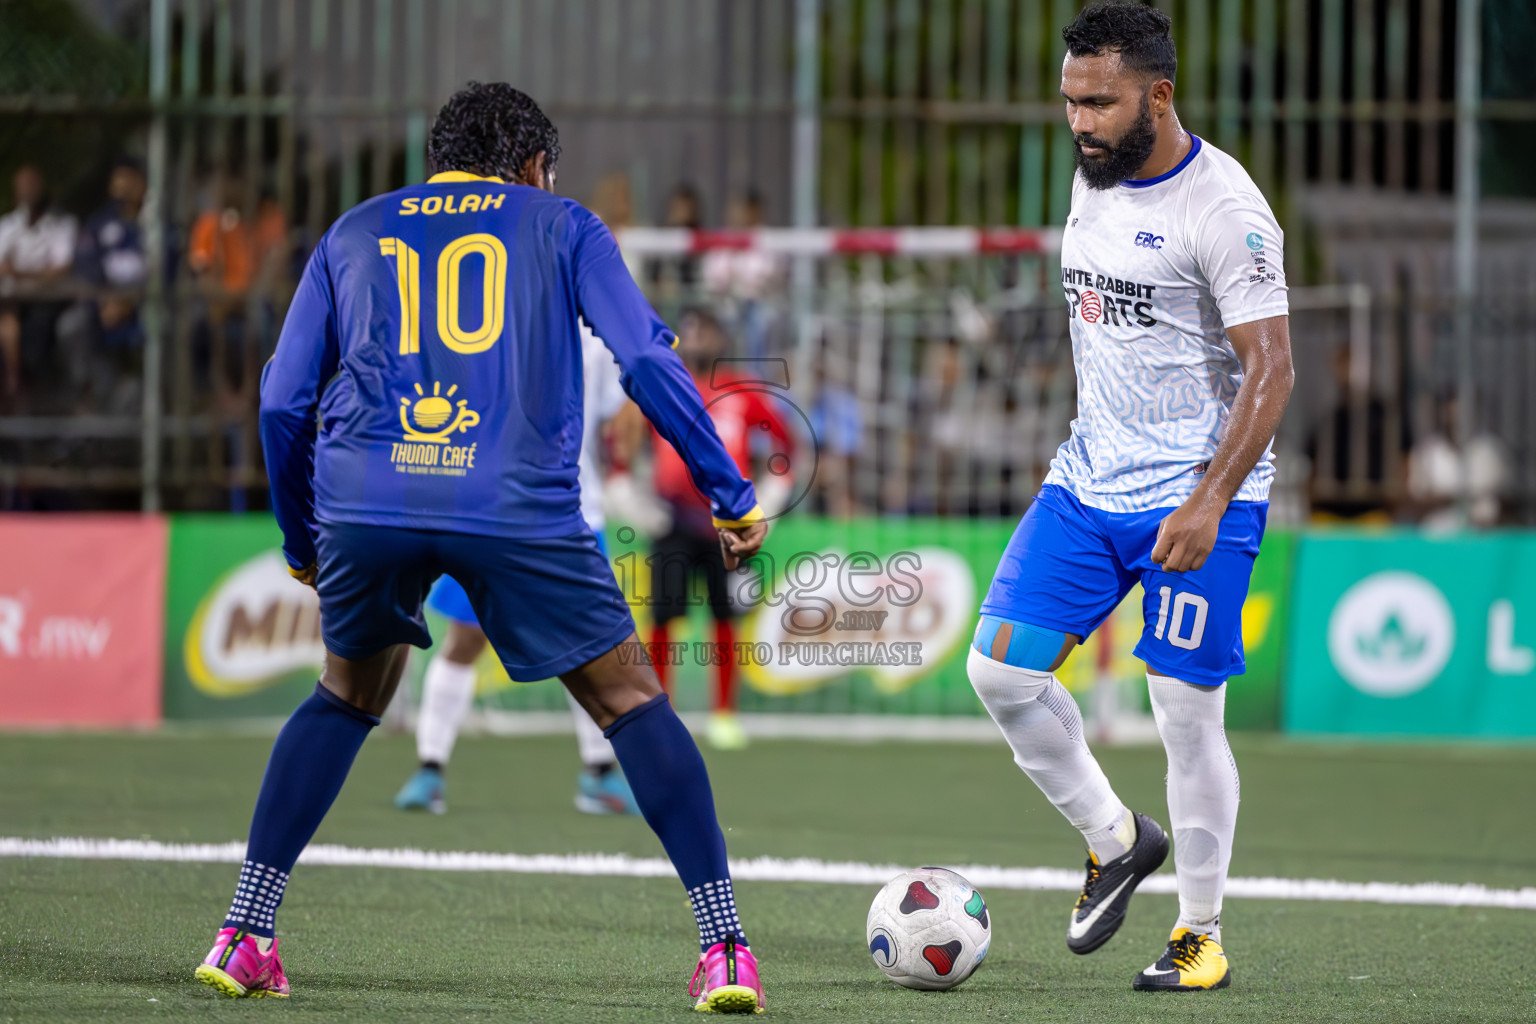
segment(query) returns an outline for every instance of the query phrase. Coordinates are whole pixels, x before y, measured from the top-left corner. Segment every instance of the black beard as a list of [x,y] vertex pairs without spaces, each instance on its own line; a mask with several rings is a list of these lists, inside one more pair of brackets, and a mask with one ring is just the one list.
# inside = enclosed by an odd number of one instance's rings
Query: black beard
[[[1151,156],[1157,140],[1156,130],[1147,101],[1143,98],[1140,114],[1116,145],[1111,146],[1104,140],[1091,136],[1074,136],[1074,154],[1076,167],[1085,185],[1094,190],[1110,189],[1135,174]],[[1105,150],[1105,156],[1093,158],[1086,157],[1082,150],[1084,144]]]

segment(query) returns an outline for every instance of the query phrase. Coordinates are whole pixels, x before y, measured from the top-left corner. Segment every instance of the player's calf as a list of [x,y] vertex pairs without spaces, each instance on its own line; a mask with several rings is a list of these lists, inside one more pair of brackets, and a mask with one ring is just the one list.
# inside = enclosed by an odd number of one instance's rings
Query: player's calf
[[1044,629],[1023,622],[983,614],[966,664],[971,684],[1010,745],[1019,766],[1083,836],[1090,850],[1084,887],[1069,920],[1067,943],[1074,953],[1087,954],[1101,947],[1119,929],[1136,886],[1165,861],[1169,844],[1163,829],[1149,818],[1131,813],[1119,800],[1085,742],[1081,715],[1075,701],[1050,672],[1078,639],[1075,635]]
[[[707,770],[695,742],[677,717],[649,665],[626,661],[612,651],[561,676],[569,691],[604,729],[641,812],[663,845],[689,895],[700,935],[701,958],[693,989],[702,971],[704,997],[697,1008],[717,1012],[747,1012],[761,1007],[761,984],[737,914],[723,835],[717,819]],[[748,1007],[747,993],[755,993]],[[638,642],[633,632],[627,642]]]

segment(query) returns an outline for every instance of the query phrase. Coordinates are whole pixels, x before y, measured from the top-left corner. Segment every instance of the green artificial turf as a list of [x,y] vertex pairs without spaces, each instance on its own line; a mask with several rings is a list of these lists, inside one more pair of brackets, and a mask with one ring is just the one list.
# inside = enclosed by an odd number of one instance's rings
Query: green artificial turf
[[[226,909],[237,866],[0,859],[0,1021],[278,1020],[689,1020],[694,930],[680,887],[671,879],[588,878],[300,866],[278,921],[294,996],[289,1002],[222,1000],[190,979]],[[1536,912],[1231,899],[1223,917],[1235,980],[1229,991],[1188,996],[1133,994],[1129,979],[1158,954],[1177,909],[1172,896],[1138,895],[1122,933],[1093,957],[1073,957],[1063,945],[1069,893],[989,891],[994,945],[983,969],[952,993],[908,993],[882,980],[863,947],[863,922],[873,887],[744,881],[737,888],[744,922],[763,967],[773,1019],[800,1021],[1536,1021]],[[1235,744],[1245,790],[1233,874],[1526,887],[1536,882],[1536,750],[1417,746],[1323,746],[1244,738]],[[1073,833],[1014,768],[1003,745],[840,744],[781,741],[708,757],[731,853],[887,862],[1077,867],[1083,855]],[[13,736],[0,736],[0,835],[223,841],[242,838],[270,740],[226,737]],[[399,813],[388,802],[414,764],[407,738],[373,738],[316,841],[353,845],[546,853],[617,852],[656,857],[661,850],[641,821],[584,817],[571,809],[577,759],[568,738],[465,739],[455,753],[446,818]],[[1160,750],[1104,750],[1101,760],[1124,799],[1166,821]]]

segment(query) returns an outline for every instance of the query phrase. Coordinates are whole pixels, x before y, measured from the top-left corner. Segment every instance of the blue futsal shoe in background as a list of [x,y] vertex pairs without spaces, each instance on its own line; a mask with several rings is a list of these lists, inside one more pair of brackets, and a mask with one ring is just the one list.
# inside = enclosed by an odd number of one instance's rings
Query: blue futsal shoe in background
[[441,770],[434,768],[422,767],[410,777],[395,797],[394,803],[397,808],[403,810],[425,810],[431,813],[440,815],[446,812],[445,784]]
[[604,773],[584,769],[578,776],[578,790],[575,800],[576,809],[584,813],[598,815],[641,815],[629,784],[620,769],[616,766]]

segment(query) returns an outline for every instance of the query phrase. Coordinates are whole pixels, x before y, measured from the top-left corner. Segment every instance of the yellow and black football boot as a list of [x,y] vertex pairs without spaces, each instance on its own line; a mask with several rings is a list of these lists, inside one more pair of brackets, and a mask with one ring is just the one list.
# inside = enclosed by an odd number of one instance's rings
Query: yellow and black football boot
[[1133,981],[1133,989],[1139,991],[1168,991],[1179,992],[1204,991],[1224,988],[1231,984],[1232,973],[1222,946],[1213,937],[1180,927],[1174,929],[1164,953],[1155,963],[1139,973]]

